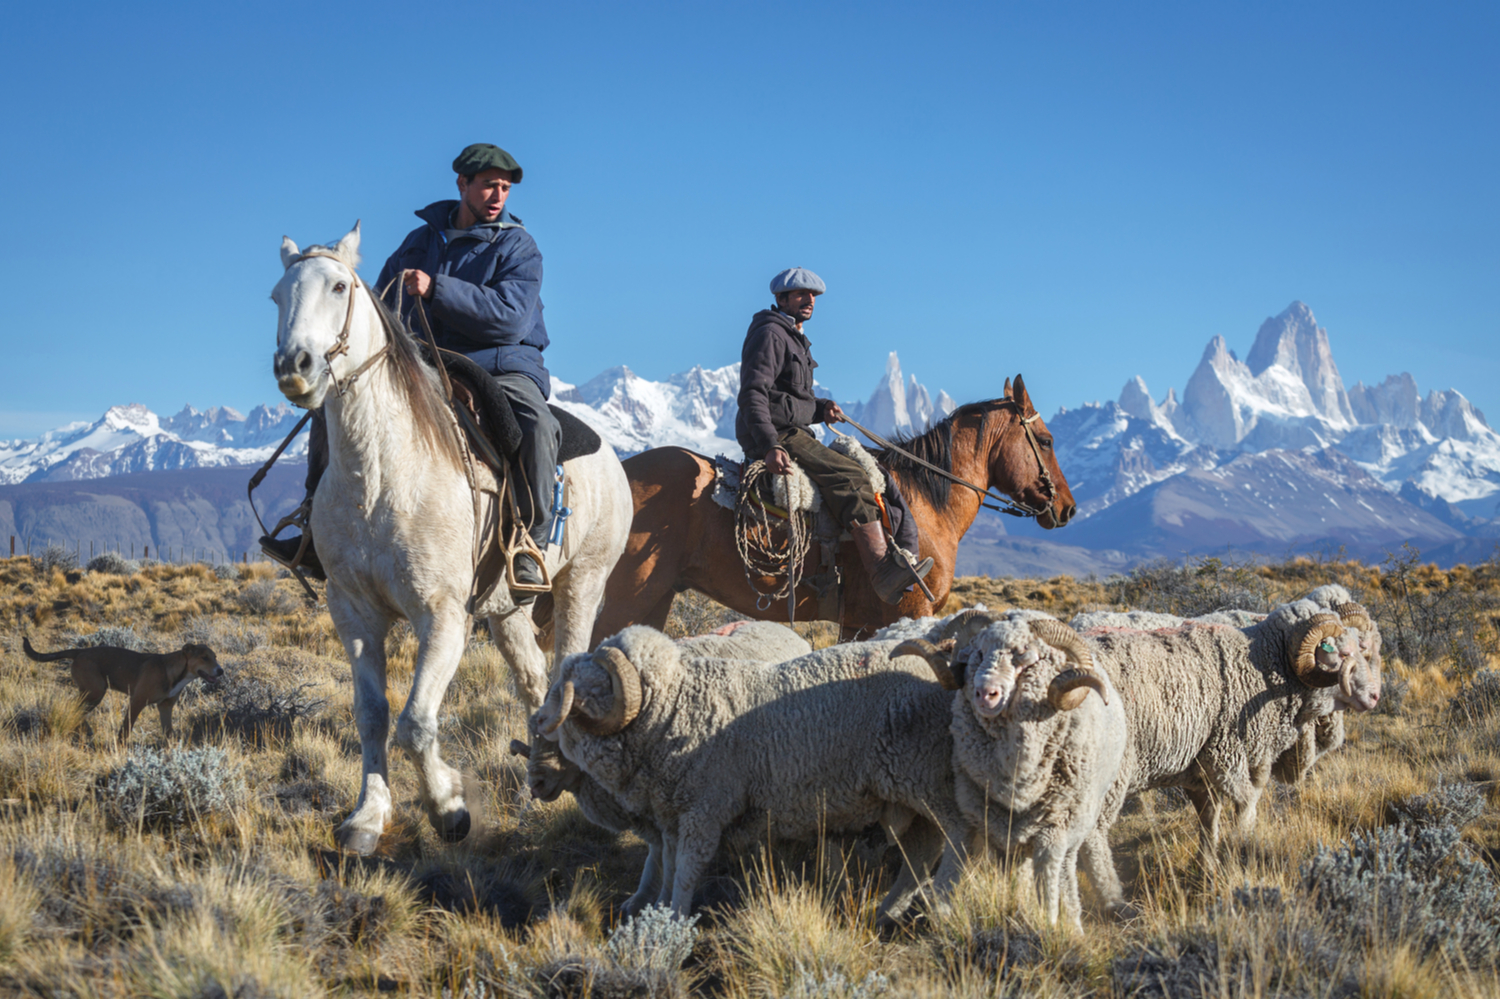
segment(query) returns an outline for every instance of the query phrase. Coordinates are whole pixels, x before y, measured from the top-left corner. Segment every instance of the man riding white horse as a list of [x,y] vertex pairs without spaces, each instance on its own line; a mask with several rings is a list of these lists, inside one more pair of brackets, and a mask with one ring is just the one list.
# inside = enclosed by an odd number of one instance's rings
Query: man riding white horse
[[[421,320],[413,315],[420,301],[428,312],[436,346],[465,355],[492,375],[507,398],[522,434],[517,460],[521,482],[515,492],[521,515],[538,550],[545,552],[551,530],[553,482],[562,430],[546,403],[551,388],[542,353],[549,344],[540,297],[543,259],[533,239],[505,206],[512,186],[521,182],[523,170],[509,153],[495,145],[480,143],[467,146],[453,162],[460,199],[438,201],[414,213],[424,224],[413,230],[387,260],[376,283],[389,303],[401,299],[402,318],[420,332]],[[327,463],[326,427],[320,411],[315,414],[309,439],[308,504]],[[530,589],[516,592],[518,603],[532,600],[545,579],[531,554],[521,551],[514,560],[516,583]],[[291,565],[301,544],[301,538],[263,539],[260,545],[272,558]],[[319,579],[324,577],[310,540],[301,565]]]
[[905,591],[928,573],[934,563],[930,557],[911,567],[891,551],[894,546],[883,528],[873,486],[861,464],[825,446],[811,433],[809,424],[841,422],[846,418],[838,403],[813,396],[813,361],[803,325],[814,313],[815,297],[827,291],[824,282],[813,272],[796,266],[777,274],[770,284],[777,305],[754,315],[743,346],[736,435],[749,463],[761,458],[771,474],[789,475],[794,461],[817,486],[832,515],[850,533],[878,597],[887,604],[899,604]]

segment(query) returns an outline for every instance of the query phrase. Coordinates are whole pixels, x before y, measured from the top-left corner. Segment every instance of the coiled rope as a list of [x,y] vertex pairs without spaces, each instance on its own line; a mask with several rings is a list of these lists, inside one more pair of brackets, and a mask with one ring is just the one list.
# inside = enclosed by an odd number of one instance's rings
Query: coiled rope
[[[769,475],[763,461],[754,461],[743,470],[736,506],[735,541],[751,589],[757,596],[757,610],[768,610],[776,600],[787,598],[791,609],[795,600],[794,593],[811,546],[812,513],[800,511],[786,511],[786,539],[779,544],[775,541],[774,523],[783,520],[759,501],[756,487],[763,476]],[[783,579],[782,587],[773,591],[762,590],[758,582],[760,578]]]

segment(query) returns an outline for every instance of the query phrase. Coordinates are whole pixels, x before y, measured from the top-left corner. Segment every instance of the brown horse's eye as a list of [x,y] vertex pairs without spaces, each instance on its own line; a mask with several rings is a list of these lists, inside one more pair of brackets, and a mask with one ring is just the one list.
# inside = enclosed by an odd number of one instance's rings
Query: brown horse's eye
[[346,289],[346,283],[341,281],[336,284],[333,289],[335,293],[343,293]]

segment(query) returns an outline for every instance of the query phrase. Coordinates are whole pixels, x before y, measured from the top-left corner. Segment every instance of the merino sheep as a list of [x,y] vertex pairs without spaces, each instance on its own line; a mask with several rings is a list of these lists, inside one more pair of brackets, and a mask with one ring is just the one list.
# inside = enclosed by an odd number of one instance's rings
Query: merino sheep
[[557,738],[563,754],[614,795],[627,814],[649,817],[663,837],[663,901],[685,916],[702,875],[726,831],[755,830],[773,838],[804,840],[881,824],[909,860],[879,908],[883,923],[904,913],[934,857],[939,858],[933,891],[945,896],[960,873],[967,831],[954,794],[951,739],[948,734],[952,696],[934,682],[921,659],[891,657],[896,640],[838,645],[778,665],[684,658],[682,649],[653,628],[633,625],[607,640],[593,653],[568,657],[534,720],[538,732]]
[[[528,732],[529,743],[512,739],[510,752],[527,759],[527,784],[531,795],[536,801],[553,802],[565,791],[573,795],[582,815],[593,824],[616,833],[632,830],[648,845],[648,855],[635,893],[621,907],[622,913],[632,916],[655,898],[653,892],[661,875],[662,839],[659,830],[647,817],[626,811],[610,793],[564,756],[556,742],[542,737],[533,723]],[[738,621],[709,633],[676,641],[683,654],[701,658],[741,659],[774,663],[811,653],[811,646],[791,629],[778,623]]]
[[[1219,840],[1221,803],[1226,799],[1236,805],[1239,830],[1249,830],[1255,822],[1258,800],[1278,759],[1303,738],[1303,731],[1334,710],[1335,698],[1330,689],[1337,686],[1347,699],[1354,690],[1352,678],[1362,671],[1374,675],[1378,698],[1378,667],[1372,669],[1356,629],[1353,641],[1337,642],[1353,627],[1369,619],[1341,588],[1319,588],[1316,601],[1306,598],[1279,606],[1257,624],[1242,628],[1184,620],[1177,627],[1144,631],[1100,623],[1098,616],[1078,616],[1075,625],[1122,696],[1130,736],[1121,778],[1128,793],[1167,785],[1183,788],[1198,810],[1206,855]],[[1333,609],[1318,602],[1337,600]]]
[[[1038,892],[1046,918],[1055,925],[1061,908],[1068,921],[1082,930],[1076,870],[1080,849],[1099,823],[1126,751],[1127,731],[1122,701],[1107,677],[1093,668],[1089,648],[1069,626],[1037,612],[1014,611],[1003,615],[967,611],[933,637],[952,651],[921,638],[904,643],[892,653],[914,652],[927,658],[944,687],[958,691],[950,705],[958,804],[973,827],[999,846],[1030,846]],[[1104,874],[1089,872],[1100,892],[1119,882],[1111,865]]]

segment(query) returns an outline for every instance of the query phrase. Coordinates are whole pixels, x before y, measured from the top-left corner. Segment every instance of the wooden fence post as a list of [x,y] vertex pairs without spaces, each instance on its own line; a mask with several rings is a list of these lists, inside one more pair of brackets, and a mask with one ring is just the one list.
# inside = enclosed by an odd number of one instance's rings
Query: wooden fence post
[[143,559],[149,559],[149,544],[144,546],[143,553]]

